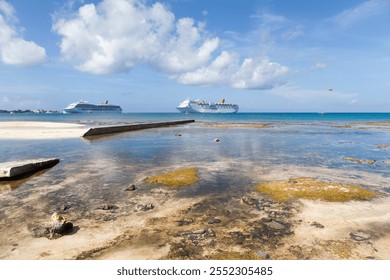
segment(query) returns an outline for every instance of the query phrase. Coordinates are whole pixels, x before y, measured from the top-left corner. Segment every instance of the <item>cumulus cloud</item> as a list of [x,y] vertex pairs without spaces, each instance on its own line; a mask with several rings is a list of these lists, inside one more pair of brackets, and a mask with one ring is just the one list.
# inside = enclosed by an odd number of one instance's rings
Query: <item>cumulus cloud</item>
[[240,66],[238,55],[221,50],[220,39],[214,36],[210,36],[202,22],[196,22],[191,18],[184,18],[176,19],[174,14],[165,6],[159,2],[149,5],[146,1],[136,0],[104,0],[98,4],[87,4],[80,7],[71,17],[65,16],[56,20],[53,25],[53,30],[61,36],[60,48],[63,59],[75,64],[78,70],[95,74],[109,74],[127,71],[139,64],[146,64],[176,80],[180,83],[192,85],[208,85],[227,84],[240,89],[272,87],[272,82],[278,80],[276,76],[286,73],[287,68],[267,60],[261,61],[249,58]]
[[24,40],[15,25],[17,21],[14,8],[10,4],[3,0],[0,0],[0,61],[6,64],[21,66],[34,66],[43,63],[46,59],[46,54],[45,49],[33,42]]
[[288,68],[277,63],[272,62],[265,58],[246,58],[243,62],[240,68],[232,77],[231,84],[232,82],[232,87],[240,89],[269,89],[273,87],[282,83],[281,77],[288,72]]
[[269,61],[267,58],[245,58],[241,65],[239,63],[238,57],[227,52],[222,52],[209,66],[200,68],[195,71],[182,74],[176,79],[181,83],[191,85],[209,85],[224,84],[237,89],[256,89],[260,90],[269,89],[284,83],[283,76],[288,72],[288,68],[277,63]]

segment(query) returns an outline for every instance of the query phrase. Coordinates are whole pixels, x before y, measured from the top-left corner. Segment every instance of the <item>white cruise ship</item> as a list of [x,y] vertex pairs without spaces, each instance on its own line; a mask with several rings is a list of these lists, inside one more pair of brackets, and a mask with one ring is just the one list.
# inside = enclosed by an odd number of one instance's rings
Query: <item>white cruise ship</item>
[[213,103],[200,100],[197,100],[193,101],[188,98],[187,99],[180,103],[180,105],[176,107],[180,112],[185,113],[236,113],[240,107],[236,104],[225,103],[225,99],[223,99],[219,102],[217,103]]
[[117,105],[113,105],[108,103],[107,99],[104,103],[100,104],[92,104],[87,101],[82,101],[76,102],[71,104],[63,110],[63,113],[121,113],[122,111],[121,107]]

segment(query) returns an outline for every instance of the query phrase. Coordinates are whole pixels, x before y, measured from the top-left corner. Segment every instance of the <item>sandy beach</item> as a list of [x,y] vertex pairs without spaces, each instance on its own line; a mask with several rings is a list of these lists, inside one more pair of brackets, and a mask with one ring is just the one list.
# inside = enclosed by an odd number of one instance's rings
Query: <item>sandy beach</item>
[[[390,197],[383,189],[389,179],[384,175],[361,170],[357,176],[354,170],[349,171],[333,169],[325,166],[306,166],[283,163],[269,166],[241,158],[221,158],[215,161],[201,162],[189,160],[181,163],[167,161],[165,166],[146,167],[139,159],[128,163],[112,158],[94,157],[94,161],[83,161],[82,169],[65,158],[58,166],[21,180],[18,188],[10,190],[5,187],[0,188],[0,225],[2,229],[0,237],[0,259],[174,259],[327,259],[331,260],[356,259],[390,259]],[[329,189],[338,183],[351,184],[373,191],[374,197],[360,201],[332,202],[291,197],[288,201],[279,201],[271,196],[257,191],[255,187],[260,184],[281,181],[296,183],[301,178],[313,178],[327,184]],[[40,139],[80,137],[86,128],[82,125],[45,123],[8,123],[1,123],[0,139]],[[183,169],[190,168],[197,171],[197,179],[187,186],[171,187],[148,180],[149,176]],[[38,234],[39,230],[50,225],[52,213],[57,213],[73,224],[73,229],[62,236],[54,238]],[[150,131],[145,134],[146,142],[155,133],[166,135],[168,141],[182,141],[191,136],[192,128],[170,128]],[[96,143],[82,143],[90,149],[102,152],[104,141]],[[237,124],[206,127],[218,131],[237,128]],[[273,129],[267,125],[243,125],[248,130]],[[222,148],[225,138],[219,143],[207,142],[205,149]],[[212,186],[217,187],[225,184],[231,186],[220,192],[207,192]],[[136,141],[139,134],[130,134],[106,141],[121,141],[128,136]],[[229,174],[229,179],[223,180],[225,174]],[[358,164],[347,161],[343,164]],[[0,182],[4,187],[8,182]]]
[[69,123],[40,122],[39,122],[0,122],[0,139],[50,139],[71,138],[75,138],[80,137],[89,129],[84,125],[75,124]]

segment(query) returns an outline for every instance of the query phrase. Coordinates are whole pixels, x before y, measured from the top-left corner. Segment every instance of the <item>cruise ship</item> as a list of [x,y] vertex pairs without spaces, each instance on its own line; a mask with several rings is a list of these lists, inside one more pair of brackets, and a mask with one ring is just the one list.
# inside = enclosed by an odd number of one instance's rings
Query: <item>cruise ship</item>
[[213,103],[200,100],[196,100],[194,101],[187,98],[187,99],[180,103],[180,105],[176,107],[180,112],[188,114],[189,113],[235,113],[238,111],[239,107],[237,104],[225,103],[225,99],[223,99],[219,102],[217,103]]
[[117,105],[113,105],[108,103],[107,99],[104,103],[100,104],[92,104],[87,101],[79,101],[71,104],[63,110],[63,113],[121,113],[122,111],[121,107]]

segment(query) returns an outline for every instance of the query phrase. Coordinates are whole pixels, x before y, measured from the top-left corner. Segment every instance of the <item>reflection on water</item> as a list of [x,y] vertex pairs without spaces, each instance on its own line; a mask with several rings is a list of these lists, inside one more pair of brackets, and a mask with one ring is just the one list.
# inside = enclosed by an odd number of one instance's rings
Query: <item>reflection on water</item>
[[[194,166],[204,173],[203,181],[197,185],[207,185],[207,188],[196,186],[187,192],[196,193],[212,192],[219,193],[234,188],[246,188],[254,183],[251,174],[253,166],[264,166],[277,169],[280,165],[293,165],[310,168],[314,166],[356,172],[356,176],[361,172],[367,172],[387,177],[390,175],[389,168],[384,162],[389,160],[390,150],[378,149],[375,144],[390,144],[390,132],[377,130],[339,129],[326,124],[316,125],[287,125],[279,124],[269,128],[258,129],[237,127],[228,129],[191,125],[131,132],[90,140],[81,139],[18,141],[0,141],[0,162],[29,158],[48,157],[56,157],[61,159],[60,164],[47,171],[16,182],[0,182],[0,190],[9,190],[21,186],[21,188],[72,184],[72,177],[78,185],[85,185],[87,190],[103,197],[118,188],[159,172],[183,166]],[[376,160],[376,165],[362,164],[355,164],[342,159],[348,157]],[[217,170],[209,170],[207,166],[216,166]],[[221,139],[219,143],[214,142],[215,137]]]

